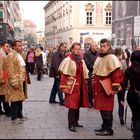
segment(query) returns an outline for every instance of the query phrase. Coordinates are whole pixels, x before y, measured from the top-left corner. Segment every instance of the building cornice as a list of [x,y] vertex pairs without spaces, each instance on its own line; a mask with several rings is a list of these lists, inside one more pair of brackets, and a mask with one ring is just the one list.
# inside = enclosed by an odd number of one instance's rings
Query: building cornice
[[48,2],[46,6],[44,7],[44,11],[45,10],[52,5],[55,1],[52,1]]

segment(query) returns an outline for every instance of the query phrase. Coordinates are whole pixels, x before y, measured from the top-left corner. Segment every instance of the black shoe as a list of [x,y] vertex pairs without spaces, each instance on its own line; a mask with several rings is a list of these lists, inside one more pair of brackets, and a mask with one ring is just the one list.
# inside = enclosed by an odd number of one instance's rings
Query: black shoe
[[59,105],[64,106],[64,102],[61,103],[61,101]]
[[0,115],[4,115],[6,113],[1,110],[0,113]]
[[91,104],[89,104],[89,108],[92,108],[94,106]]
[[102,127],[100,129],[96,129],[93,131],[97,132],[100,132],[104,130]]
[[58,103],[60,102],[55,101],[49,101],[49,103],[55,103],[53,104]]
[[96,135],[103,136],[110,136],[108,135],[112,136],[113,134],[113,129],[112,131],[108,131],[104,129],[102,131],[96,132],[95,133]]
[[70,131],[75,132],[76,132],[76,130],[75,126],[70,126],[69,129]]
[[81,125],[78,123],[74,126],[79,127],[83,127],[83,125]]
[[124,125],[124,120],[122,119],[120,119],[120,124],[123,125]]

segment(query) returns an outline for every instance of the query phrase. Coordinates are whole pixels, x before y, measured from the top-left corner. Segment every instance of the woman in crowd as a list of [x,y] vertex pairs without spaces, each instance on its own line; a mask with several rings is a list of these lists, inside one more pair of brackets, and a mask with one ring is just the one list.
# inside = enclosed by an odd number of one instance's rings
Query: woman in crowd
[[140,50],[134,50],[132,53],[130,60],[131,62],[131,66],[130,66],[126,69],[125,74],[123,86],[123,95],[125,95],[126,88],[128,87],[128,83],[130,84],[129,87],[127,95],[127,101],[130,108],[132,112],[132,118],[133,128],[132,132],[135,134],[133,135],[135,139],[140,139]]
[[35,65],[36,63],[37,73],[37,80],[40,81],[41,81],[41,76],[43,73],[43,59],[42,55],[41,50],[40,48],[37,48],[35,54],[35,63],[36,61]]
[[51,65],[51,63],[54,52],[53,53],[53,48],[51,46],[48,50],[47,62],[48,70],[48,74],[49,76]]
[[34,48],[30,48],[30,52],[29,50],[26,57],[26,62],[27,72],[31,74],[34,74],[35,60],[35,53]]
[[[119,60],[122,66],[120,70],[120,77],[121,75],[120,80],[120,85],[122,86],[123,81],[124,77],[124,73],[127,67],[126,59],[125,58],[123,49],[119,47],[118,47],[114,49],[114,52],[117,57]],[[124,106],[123,101],[125,101],[121,98],[123,97],[122,90],[120,90],[117,94],[119,108],[118,109],[118,113],[120,121],[120,124],[123,125],[124,125]]]
[[89,103],[88,102],[87,81],[85,79],[89,78],[88,77],[88,70],[85,64],[84,60],[81,59],[80,55],[81,47],[80,43],[74,42],[70,49],[71,53],[62,61],[59,67],[59,70],[61,74],[61,80],[60,87],[64,84],[65,86],[64,80],[68,85],[69,80],[74,79],[76,80],[76,84],[75,82],[74,87],[71,94],[69,92],[69,94],[65,92],[67,89],[61,89],[64,91],[65,95],[65,105],[68,109],[69,107],[68,116],[68,122],[69,130],[75,132],[76,132],[76,127],[84,127],[78,123],[79,117],[79,111],[80,107],[88,107]]

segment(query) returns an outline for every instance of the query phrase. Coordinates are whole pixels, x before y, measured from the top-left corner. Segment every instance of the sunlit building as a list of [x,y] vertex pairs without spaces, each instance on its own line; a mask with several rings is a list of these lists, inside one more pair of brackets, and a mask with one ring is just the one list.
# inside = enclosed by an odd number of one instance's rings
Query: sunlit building
[[112,4],[112,39],[112,44],[114,47],[119,46],[126,45],[126,47],[130,48],[130,49],[140,45],[140,1],[113,1]]
[[45,43],[47,47],[53,47],[57,45],[58,43],[63,42],[67,42],[69,47],[73,42],[80,42],[82,46],[86,48],[89,44],[90,43],[94,41],[99,42],[101,38],[107,37],[105,38],[111,39],[112,9],[112,2],[110,1],[49,1],[47,5],[44,7],[45,15]]
[[8,40],[13,40],[15,36],[15,30],[14,32],[15,22],[17,22],[19,19],[19,2],[17,1],[11,1],[7,0],[9,1],[0,1],[0,39],[3,40],[7,39]]
[[30,20],[24,20],[23,22],[24,26],[23,24],[24,28],[24,43],[28,45],[29,46],[38,44],[37,43],[37,38],[36,34],[37,30],[36,32],[37,28],[37,26]]

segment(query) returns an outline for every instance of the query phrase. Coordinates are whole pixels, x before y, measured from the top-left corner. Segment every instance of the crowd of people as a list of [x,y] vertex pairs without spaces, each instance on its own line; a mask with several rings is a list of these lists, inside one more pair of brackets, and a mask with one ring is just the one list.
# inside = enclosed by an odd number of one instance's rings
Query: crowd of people
[[[29,74],[36,74],[37,76],[36,80],[41,81],[44,73],[55,80],[50,91],[49,103],[52,104],[59,103],[59,104],[68,108],[68,127],[70,131],[75,132],[77,127],[83,127],[83,125],[79,124],[80,112],[80,107],[89,108],[99,109],[103,123],[99,129],[95,129],[95,134],[102,136],[109,135],[113,135],[114,131],[112,127],[113,124],[114,97],[116,93],[118,100],[118,115],[120,120],[120,124],[124,126],[124,112],[125,96],[127,96],[127,101],[132,113],[132,121],[133,127],[132,131],[135,139],[139,139],[140,137],[140,89],[139,83],[140,83],[139,71],[140,67],[140,51],[139,46],[131,52],[126,48],[122,47],[118,47],[113,49],[109,40],[105,38],[101,39],[99,44],[95,42],[93,42],[90,44],[88,49],[82,51],[81,43],[75,42],[68,49],[67,43],[60,43],[55,50],[53,48],[49,48],[47,53],[44,51],[42,46],[36,47],[37,48],[30,47],[29,51],[24,50],[22,42],[18,40],[14,41],[12,45],[5,41],[1,43],[0,52],[0,115],[4,114],[8,117],[11,117],[11,122],[16,124],[21,123],[29,119],[25,116],[24,116],[22,111],[23,109],[23,101],[28,98],[27,86],[31,83]],[[56,96],[57,94],[60,102],[56,101]]]

